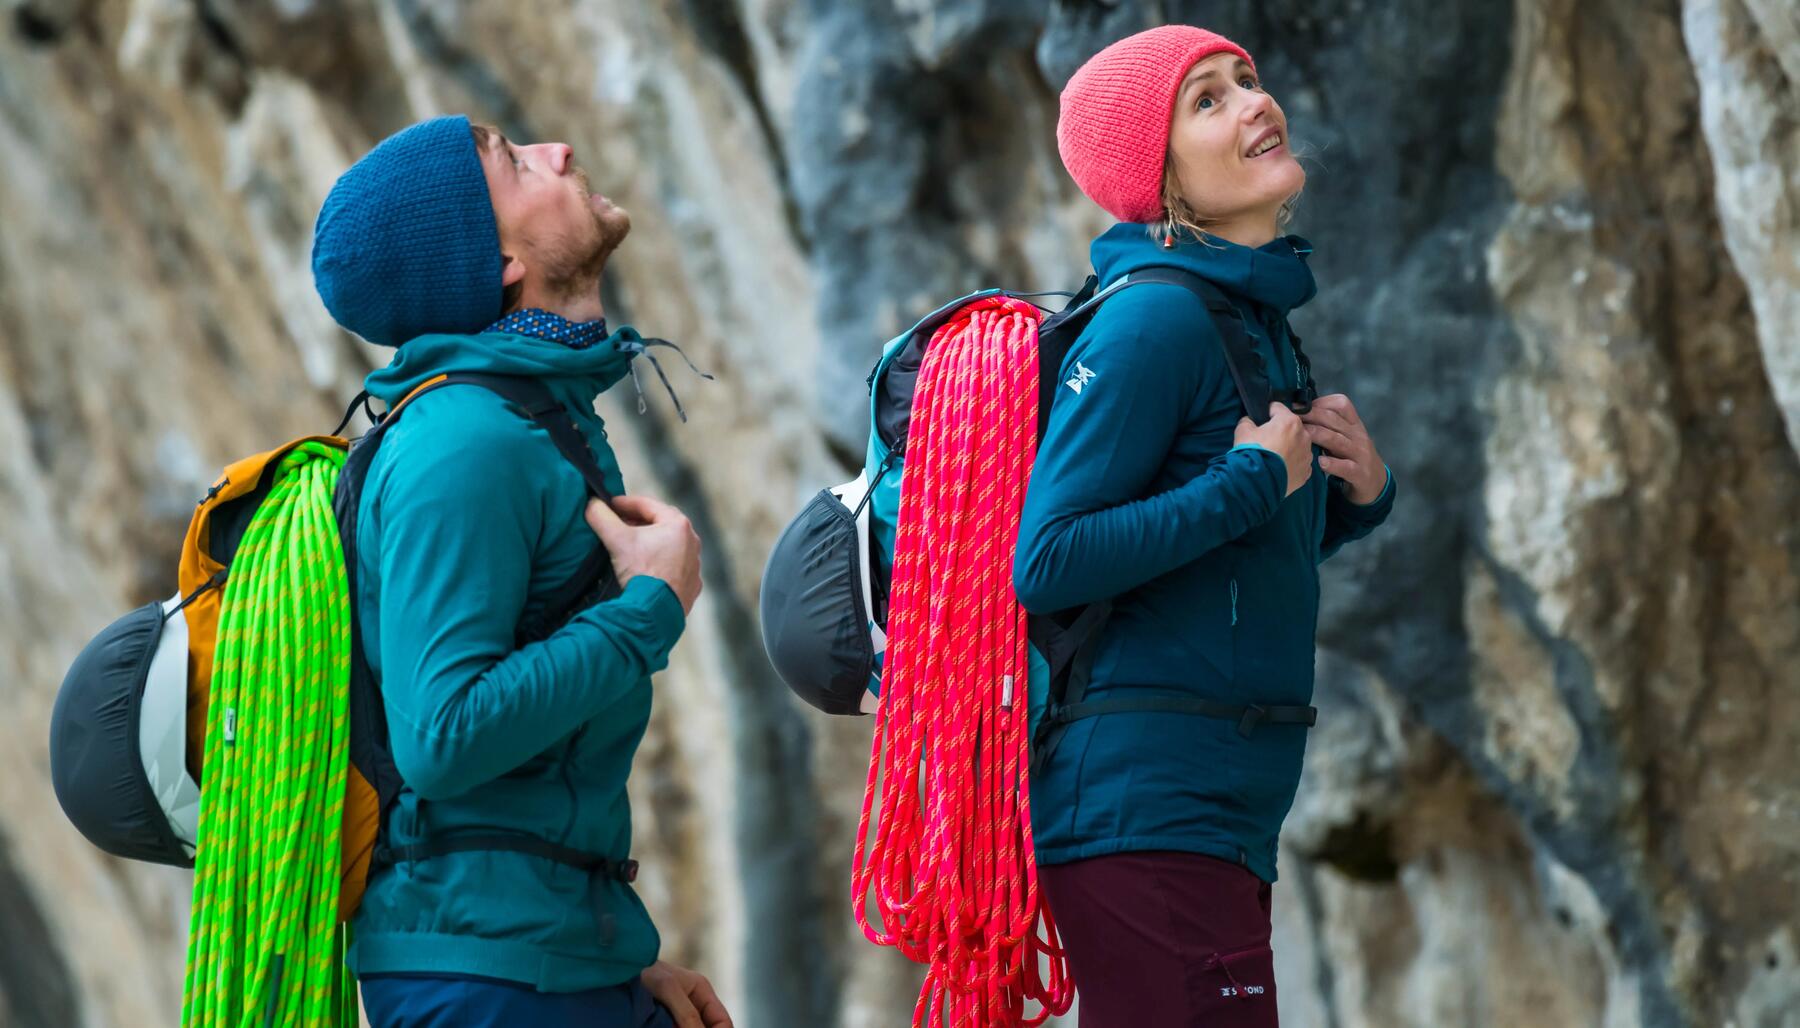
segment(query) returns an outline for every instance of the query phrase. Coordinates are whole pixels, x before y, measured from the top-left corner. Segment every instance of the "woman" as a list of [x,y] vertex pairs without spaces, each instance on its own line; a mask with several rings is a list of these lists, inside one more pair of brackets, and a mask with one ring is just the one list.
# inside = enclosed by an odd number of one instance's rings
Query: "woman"
[[[1016,591],[1028,610],[1047,613],[1110,600],[1114,608],[1094,648],[1087,699],[1173,696],[1252,717],[1150,711],[1109,713],[1072,722],[1033,780],[1033,823],[1042,887],[1067,947],[1085,1027],[1277,1024],[1269,931],[1278,832],[1299,781],[1307,727],[1301,716],[1262,718],[1266,707],[1304,711],[1311,698],[1319,561],[1384,521],[1393,501],[1393,482],[1348,397],[1325,395],[1300,415],[1277,403],[1261,427],[1246,416],[1207,307],[1185,287],[1141,284],[1108,299],[1072,347],[1031,478],[1015,566]],[[1058,137],[1063,162],[1084,192],[1121,221],[1093,243],[1092,259],[1103,286],[1140,269],[1172,265],[1217,284],[1237,310],[1276,390],[1297,389],[1306,375],[1286,316],[1315,294],[1306,241],[1277,232],[1306,175],[1291,153],[1283,111],[1259,83],[1249,54],[1228,39],[1195,27],[1163,26],[1114,43],[1078,70],[1063,92]]]

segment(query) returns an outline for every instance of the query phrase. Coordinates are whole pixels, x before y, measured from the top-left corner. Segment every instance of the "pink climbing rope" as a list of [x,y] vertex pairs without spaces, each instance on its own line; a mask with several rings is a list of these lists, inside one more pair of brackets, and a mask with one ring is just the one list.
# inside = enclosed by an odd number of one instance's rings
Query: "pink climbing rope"
[[[911,1023],[974,1028],[1032,1026],[1069,1009],[1074,992],[1052,919],[1038,889],[1030,823],[1027,621],[1011,584],[1015,542],[1036,444],[1039,309],[1021,301],[997,296],[972,302],[932,336],[916,383],[898,517],[885,669],[853,864],[853,909],[866,937],[928,967]],[[1026,1020],[1027,1001],[1041,1008]]]

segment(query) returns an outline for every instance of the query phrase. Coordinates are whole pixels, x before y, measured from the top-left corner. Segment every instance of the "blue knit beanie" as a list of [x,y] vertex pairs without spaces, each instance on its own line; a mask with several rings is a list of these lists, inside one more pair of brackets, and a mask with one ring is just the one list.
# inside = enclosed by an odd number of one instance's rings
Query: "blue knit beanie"
[[346,171],[332,187],[315,224],[312,263],[316,289],[337,323],[374,343],[395,347],[423,333],[478,333],[502,315],[502,260],[497,228],[486,181],[467,117],[451,116],[420,122],[388,137]]

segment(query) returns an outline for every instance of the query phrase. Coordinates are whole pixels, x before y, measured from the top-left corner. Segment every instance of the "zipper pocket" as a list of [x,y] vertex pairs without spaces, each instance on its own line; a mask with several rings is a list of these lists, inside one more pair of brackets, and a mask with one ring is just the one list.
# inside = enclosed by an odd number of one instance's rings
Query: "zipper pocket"
[[1231,967],[1231,961],[1242,957],[1257,956],[1271,951],[1267,942],[1226,952],[1214,952],[1203,964],[1204,969],[1217,969],[1222,971],[1230,987],[1220,987],[1222,997],[1248,999],[1267,994],[1267,985],[1252,982],[1247,984],[1241,981]]
[[1231,606],[1230,610],[1231,618],[1231,626],[1235,628],[1238,623],[1238,610],[1239,588],[1236,578],[1232,576],[1229,587]]
[[572,763],[575,750],[587,728],[585,724],[575,730],[571,736],[563,758],[561,771],[564,784],[569,796],[570,804],[569,817],[560,841],[566,843],[571,836],[578,819],[578,795],[573,780],[570,767]]
[[1204,967],[1220,966],[1233,959],[1258,953],[1270,949],[1271,943],[1265,942],[1227,951],[1214,951],[1206,960]]

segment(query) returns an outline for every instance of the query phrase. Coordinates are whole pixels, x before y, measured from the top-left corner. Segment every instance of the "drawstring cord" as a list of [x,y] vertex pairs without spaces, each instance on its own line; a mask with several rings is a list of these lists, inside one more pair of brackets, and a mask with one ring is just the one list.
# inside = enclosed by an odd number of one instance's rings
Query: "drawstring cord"
[[629,367],[638,402],[638,411],[640,415],[647,412],[647,404],[639,375],[635,358],[641,356],[648,359],[675,406],[681,422],[685,424],[688,419],[684,409],[667,376],[650,350],[657,347],[668,348],[677,353],[695,374],[709,381],[716,380],[714,375],[700,370],[679,346],[665,339],[641,337],[634,329],[627,327],[619,330],[616,347],[621,352],[630,354],[633,359]]
[[1229,962],[1225,960],[1223,954],[1216,953],[1211,956],[1209,963],[1220,968],[1233,989],[1233,996],[1237,998],[1247,998],[1251,995],[1245,987],[1236,977]]
[[[619,329],[615,344],[617,350],[632,357],[629,370],[637,396],[639,415],[647,413],[647,404],[635,358],[642,355],[648,359],[673,402],[681,421],[685,424],[688,420],[685,410],[660,364],[649,350],[659,347],[674,350],[695,374],[709,381],[716,381],[715,375],[700,370],[679,346],[665,339],[642,337],[630,326]],[[387,414],[374,411],[370,403],[371,396],[367,390],[362,390],[353,398],[340,423],[332,434],[340,437],[349,424],[360,406],[371,424],[379,426]]]
[[371,425],[379,425],[385,416],[374,411],[370,403],[370,394],[365,388],[353,398],[345,412],[342,420],[335,430],[330,434],[334,436],[343,437],[344,430],[349,426],[359,406],[363,410]]

